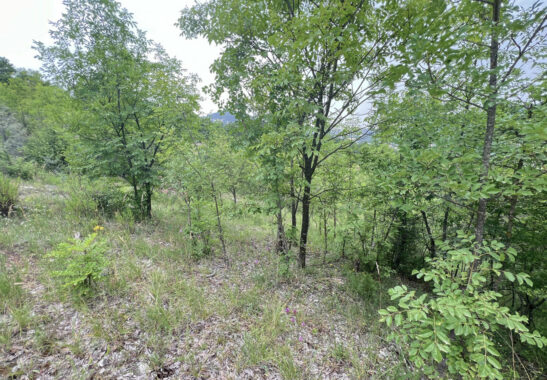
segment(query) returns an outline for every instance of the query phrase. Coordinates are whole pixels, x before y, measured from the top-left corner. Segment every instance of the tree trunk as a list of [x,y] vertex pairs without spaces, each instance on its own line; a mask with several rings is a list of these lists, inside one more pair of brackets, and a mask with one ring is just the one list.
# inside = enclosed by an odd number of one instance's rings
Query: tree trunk
[[371,233],[370,252],[371,252],[374,250],[375,246],[375,236],[376,224],[377,212],[378,211],[374,210],[373,219],[373,224]]
[[299,261],[301,268],[305,268],[306,264],[306,248],[308,236],[310,217],[311,190],[311,175],[307,176],[306,174],[306,182],[304,186],[304,190],[302,200],[302,218],[300,239],[299,254]]
[[277,217],[277,235],[276,252],[279,253],[286,254],[287,250],[287,243],[283,224],[282,211],[283,207],[282,206],[281,198],[279,196],[277,203],[278,208]]
[[443,223],[442,230],[442,240],[444,243],[447,239],[448,220],[449,214],[449,207],[447,206],[444,213]]
[[190,197],[188,193],[185,193],[184,198],[185,204],[186,202],[187,212],[187,220],[188,228],[191,229],[192,225],[191,206],[191,201]]
[[145,182],[145,200],[144,198],[145,206],[145,218],[151,218],[151,209],[152,193],[152,189],[151,184],[147,182],[146,184]]
[[223,255],[224,260],[227,265],[229,264],[228,261],[227,253],[224,239],[223,232],[220,215],[217,197],[215,189],[214,184],[215,183],[211,182],[211,186],[212,194],[215,204],[217,220],[217,225],[219,233],[219,238],[221,242]]
[[426,213],[422,210],[421,212],[426,229],[430,242],[429,246],[430,254],[431,258],[435,257],[436,253],[436,247],[434,237],[433,237],[431,229],[428,222]]
[[234,205],[237,205],[237,199],[236,188],[235,186],[231,188],[231,191],[233,198]]
[[336,205],[337,204],[334,204],[333,211],[333,239],[336,243],[337,232],[336,234],[337,222]]
[[326,257],[328,249],[328,237],[327,220],[327,216],[326,207],[323,211],[323,222],[324,242],[324,247],[323,260],[323,264],[327,263],[326,262]]
[[[487,119],[482,158],[482,171],[480,177],[481,186],[485,185],[488,179],[488,175],[489,171],[491,150],[496,120],[497,102],[497,78],[498,56],[499,45],[497,28],[499,23],[500,15],[501,0],[493,0],[492,5],[492,26],[490,50],[490,66],[489,89],[490,93],[487,103]],[[480,197],[477,213],[477,222],[475,232],[477,246],[481,246],[484,238],[484,230],[486,218],[487,198]]]

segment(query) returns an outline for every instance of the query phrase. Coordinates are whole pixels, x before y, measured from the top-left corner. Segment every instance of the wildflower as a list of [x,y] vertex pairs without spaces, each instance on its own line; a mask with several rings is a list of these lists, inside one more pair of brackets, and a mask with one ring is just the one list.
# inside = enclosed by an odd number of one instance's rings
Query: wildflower
[[293,309],[293,313],[295,316],[297,312],[296,309]]
[[256,265],[260,262],[256,259],[254,261],[255,266]]
[[305,322],[302,322],[301,325],[303,328],[305,326]]
[[96,225],[93,229],[94,232],[96,232],[104,230],[104,227],[100,226],[101,225]]
[[286,307],[285,311],[288,315],[290,312],[290,308],[288,307]]
[[302,336],[299,336],[298,339],[301,343],[303,340]]
[[296,318],[292,317],[290,318],[291,322],[295,323],[295,319]]

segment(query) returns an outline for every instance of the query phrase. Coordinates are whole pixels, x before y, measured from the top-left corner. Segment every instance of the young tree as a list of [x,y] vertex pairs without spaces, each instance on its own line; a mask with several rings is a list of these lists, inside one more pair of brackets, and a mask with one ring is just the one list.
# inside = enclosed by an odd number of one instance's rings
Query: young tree
[[[191,37],[202,35],[212,42],[224,45],[224,51],[212,67],[217,76],[212,91],[218,101],[223,99],[222,95],[227,93],[226,108],[236,115],[243,115],[248,111],[266,109],[284,123],[281,127],[298,144],[299,158],[297,164],[301,168],[304,181],[301,202],[302,222],[300,232],[299,260],[302,267],[306,266],[306,248],[310,223],[310,204],[312,197],[312,183],[317,167],[330,156],[356,142],[366,130],[345,127],[345,122],[384,82],[388,76],[386,54],[393,35],[389,28],[382,28],[383,23],[390,24],[390,7],[380,7],[376,1],[341,1],[335,0],[294,2],[275,0],[247,2],[243,7],[240,2],[232,0],[215,0],[183,10],[179,23],[184,35]],[[341,141],[330,150],[323,150],[325,140]],[[342,139],[338,137],[349,136],[351,131],[357,137]]]
[[77,126],[78,142],[84,151],[79,154],[80,162],[74,164],[96,173],[120,176],[129,182],[133,189],[137,217],[150,217],[152,193],[157,180],[157,155],[169,135],[184,125],[186,119],[197,109],[197,97],[192,77],[183,76],[179,62],[166,54],[161,47],[146,38],[144,32],[137,28],[130,13],[113,0],[65,0],[66,11],[50,32],[54,42],[50,47],[38,42],[35,46],[43,63],[43,70],[52,81],[69,90],[88,113],[89,119]]

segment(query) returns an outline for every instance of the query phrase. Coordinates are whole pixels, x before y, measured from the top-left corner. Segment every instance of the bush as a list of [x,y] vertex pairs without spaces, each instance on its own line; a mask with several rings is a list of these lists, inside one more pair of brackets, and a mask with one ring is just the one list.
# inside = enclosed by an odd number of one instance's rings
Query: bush
[[349,290],[353,293],[364,299],[368,299],[374,296],[378,289],[378,284],[372,277],[369,273],[363,272],[352,272],[347,273],[347,280],[346,284]]
[[434,298],[425,294],[418,297],[415,291],[409,291],[406,286],[398,286],[389,290],[392,300],[397,300],[397,306],[389,306],[384,310],[380,310],[381,320],[390,326],[394,323],[397,328],[389,337],[397,342],[407,346],[410,360],[430,377],[440,377],[439,371],[441,364],[446,367],[450,378],[474,379],[479,378],[502,379],[502,365],[499,361],[500,354],[495,339],[496,333],[506,332],[519,336],[522,341],[542,348],[547,342],[537,331],[530,332],[526,326],[527,318],[518,314],[512,314],[509,308],[499,305],[500,294],[489,286],[489,281],[502,276],[512,282],[532,284],[529,276],[524,273],[515,274],[502,270],[502,262],[506,256],[513,262],[517,251],[511,248],[505,249],[503,244],[495,241],[484,243],[480,249],[474,247],[474,236],[468,237],[460,235],[460,242],[456,246],[450,247],[446,244],[440,247],[445,254],[434,259],[426,259],[430,264],[430,268],[413,272],[419,278],[432,283]]
[[68,210],[78,216],[90,217],[100,215],[110,218],[118,213],[121,214],[127,211],[131,202],[131,197],[125,193],[115,184],[104,181],[95,181],[87,183],[81,183],[71,190],[71,194],[66,204]]
[[25,161],[21,158],[17,158],[14,160],[9,159],[9,157],[0,157],[0,172],[1,172],[11,177],[18,178],[25,180],[33,179],[36,171],[35,165],[33,163]]
[[[105,255],[107,250],[106,242],[99,238],[96,231],[84,239],[71,239],[70,241],[62,243],[54,250],[45,256],[51,260],[50,271],[52,276],[60,281],[63,288],[67,288],[74,294],[80,296],[90,296],[94,286],[103,278],[108,265],[108,261]],[[96,230],[102,229],[102,227],[96,227]]]
[[15,206],[17,202],[18,194],[18,183],[13,181],[6,177],[0,174],[0,215],[4,216],[8,216],[12,213]]
[[98,212],[105,216],[110,217],[114,216],[117,212],[123,212],[127,208],[128,202],[127,195],[115,186],[106,186],[96,190],[91,193],[91,199],[95,202]]
[[207,221],[201,220],[197,220],[193,223],[191,228],[188,227],[184,230],[189,234],[191,241],[191,250],[190,255],[195,259],[200,259],[203,257],[210,255],[212,251],[210,239],[210,228]]

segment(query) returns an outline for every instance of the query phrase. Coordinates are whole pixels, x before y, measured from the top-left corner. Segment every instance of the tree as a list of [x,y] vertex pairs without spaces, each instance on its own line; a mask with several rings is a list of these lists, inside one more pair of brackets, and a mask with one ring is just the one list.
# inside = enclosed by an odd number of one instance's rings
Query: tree
[[[228,94],[225,107],[240,119],[253,110],[266,111],[282,122],[281,129],[298,145],[299,157],[297,164],[301,168],[304,181],[301,202],[302,223],[300,233],[299,259],[301,267],[305,267],[312,194],[312,183],[317,167],[331,155],[354,144],[368,129],[346,123],[349,117],[381,87],[391,74],[396,74],[387,69],[385,56],[391,43],[393,33],[390,28],[382,28],[383,23],[390,24],[392,15],[389,7],[380,7],[375,1],[302,1],[294,2],[274,0],[263,2],[247,2],[243,8],[238,0],[216,0],[185,9],[178,23],[186,37],[202,35],[212,42],[224,45],[224,51],[211,67],[216,75],[216,81],[211,90],[217,100],[223,99],[222,94]],[[323,150],[327,139],[341,142],[329,150]]]
[[[545,52],[547,8],[536,3],[527,9],[511,5],[499,0],[486,1],[478,0],[465,0],[450,6],[442,2],[432,2],[422,8],[417,1],[410,4],[408,11],[416,14],[407,25],[410,37],[407,44],[401,45],[401,61],[411,67],[411,78],[408,83],[415,87],[427,87],[434,98],[459,101],[466,109],[475,108],[483,112],[485,120],[481,157],[482,167],[479,172],[479,182],[482,189],[487,188],[491,183],[489,176],[499,105],[512,101],[543,74],[535,71],[535,65],[541,61],[541,55]],[[491,194],[478,199],[475,233],[477,246],[481,245],[484,238],[488,202]]]
[[[21,70],[10,80],[9,84],[0,84],[0,101],[6,108],[6,112],[10,117],[5,118],[7,124],[6,129],[1,128],[7,150],[10,155],[22,156],[29,161],[33,161],[49,170],[63,169],[67,165],[66,158],[66,153],[68,146],[68,132],[72,123],[77,120],[79,113],[78,106],[66,91],[43,81],[39,73]],[[10,123],[10,118],[14,121]]]
[[132,185],[137,217],[150,217],[153,189],[157,181],[158,154],[170,134],[181,128],[197,109],[197,97],[192,77],[184,76],[179,62],[168,56],[160,46],[147,39],[143,31],[138,29],[130,13],[113,0],[65,0],[66,11],[50,32],[53,42],[51,47],[39,42],[34,45],[43,63],[42,69],[53,82],[70,91],[88,113],[88,120],[82,120],[76,129],[80,151],[74,164],[91,173],[114,175],[124,178]]
[[8,83],[9,79],[11,78],[16,71],[12,64],[10,63],[8,59],[4,57],[0,57],[0,83]]
[[[498,0],[482,1],[438,2],[411,2],[403,12],[411,15],[406,21],[409,36],[408,43],[400,46],[401,54],[398,58],[409,68],[407,93],[403,97],[420,106],[416,112],[408,111],[410,104],[387,108],[384,112],[404,114],[394,126],[400,130],[395,142],[401,157],[401,164],[410,176],[396,176],[417,204],[405,206],[412,211],[426,211],[420,205],[434,206],[437,199],[456,205],[460,215],[453,224],[460,232],[447,237],[445,212],[439,254],[426,260],[426,268],[412,272],[427,282],[431,281],[434,297],[418,296],[404,286],[390,289],[393,300],[398,300],[398,307],[391,306],[381,312],[383,321],[399,326],[395,339],[410,345],[409,356],[415,364],[435,376],[440,362],[444,360],[449,372],[467,378],[501,378],[497,332],[520,335],[522,341],[542,348],[546,341],[537,331],[532,332],[529,318],[515,313],[515,287],[525,294],[532,308],[541,305],[541,289],[533,289],[529,273],[529,263],[538,263],[534,258],[537,248],[525,239],[510,239],[513,222],[520,216],[531,223],[520,232],[537,227],[535,212],[525,208],[517,210],[516,203],[525,204],[544,193],[544,185],[536,181],[541,175],[542,148],[529,146],[540,128],[533,113],[542,112],[542,106],[534,104],[533,87],[541,86],[543,73],[538,73],[544,51],[546,11],[537,4],[526,10]],[[433,110],[419,101],[424,90],[428,91]],[[512,306],[502,294],[506,288],[513,289]],[[515,248],[526,248],[524,262]],[[442,108],[446,110],[441,120],[437,119]],[[426,225],[430,239],[435,236]],[[525,116],[529,107],[531,111],[530,117]],[[467,223],[462,216],[468,214]]]

